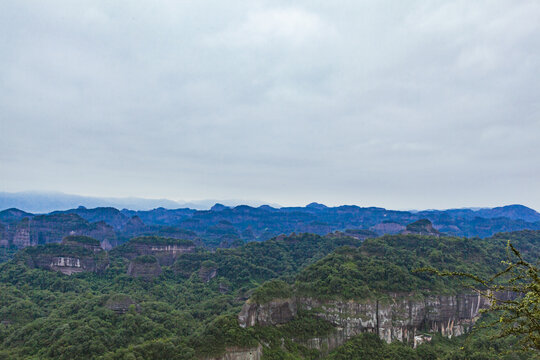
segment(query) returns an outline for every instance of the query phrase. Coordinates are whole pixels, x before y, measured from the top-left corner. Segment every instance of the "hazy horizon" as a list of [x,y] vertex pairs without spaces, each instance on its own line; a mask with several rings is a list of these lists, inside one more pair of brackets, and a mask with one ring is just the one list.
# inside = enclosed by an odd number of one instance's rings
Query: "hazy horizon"
[[0,7],[0,191],[52,191],[98,197],[134,197],[191,201],[198,199],[236,199],[274,203],[286,206],[318,202],[328,205],[351,204],[399,209],[488,207],[517,203],[540,210],[540,82],[540,1],[445,1],[311,2],[261,1],[249,2],[117,2],[95,1],[3,2]]
[[503,204],[498,204],[494,206],[475,206],[451,208],[392,208],[370,204],[356,204],[352,203],[330,204],[314,200],[307,203],[289,204],[285,205],[261,200],[229,199],[198,199],[184,200],[180,199],[128,197],[99,197],[76,194],[69,194],[58,192],[27,191],[10,193],[0,191],[0,211],[10,208],[17,208],[24,211],[36,213],[45,213],[57,210],[66,210],[83,206],[87,208],[106,207],[111,206],[118,209],[141,210],[150,210],[160,207],[168,209],[189,208],[200,210],[207,210],[217,203],[231,207],[245,205],[256,207],[267,205],[277,208],[288,207],[303,207],[313,203],[319,203],[330,207],[343,206],[376,207],[384,208],[388,210],[407,211],[412,212],[430,210],[444,210],[467,209],[476,210],[514,205],[524,205],[535,211],[538,210],[528,205],[515,203]]

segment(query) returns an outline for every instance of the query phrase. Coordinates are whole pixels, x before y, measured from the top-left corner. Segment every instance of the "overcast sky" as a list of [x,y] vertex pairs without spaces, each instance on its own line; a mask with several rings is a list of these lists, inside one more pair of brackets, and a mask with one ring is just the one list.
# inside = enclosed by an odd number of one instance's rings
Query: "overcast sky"
[[352,204],[400,209],[487,206],[521,203],[540,210],[540,1],[238,1],[2,1],[0,3],[0,191],[44,190],[98,196],[129,196],[190,200],[206,198],[260,200],[283,205],[302,205],[315,200],[329,205]]

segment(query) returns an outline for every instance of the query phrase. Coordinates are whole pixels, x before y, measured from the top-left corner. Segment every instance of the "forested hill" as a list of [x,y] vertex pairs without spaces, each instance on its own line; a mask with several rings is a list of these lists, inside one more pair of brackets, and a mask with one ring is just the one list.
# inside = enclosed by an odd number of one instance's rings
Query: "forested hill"
[[[373,296],[386,291],[420,292],[427,289],[450,293],[455,292],[457,284],[451,281],[439,281],[430,275],[411,274],[413,266],[428,264],[454,269],[489,272],[497,269],[505,253],[505,244],[509,239],[529,257],[538,257],[540,231],[524,231],[483,239],[468,239],[439,236],[397,235],[364,241],[341,234],[323,236],[312,234],[282,236],[263,242],[252,242],[233,249],[208,250],[195,246],[193,241],[154,237],[138,237],[108,252],[101,249],[93,239],[80,236],[66,237],[61,244],[47,244],[21,249],[13,259],[0,265],[0,359],[192,359],[222,354],[228,349],[246,349],[264,342],[265,359],[316,359],[321,353],[296,340],[332,332],[333,326],[308,314],[298,313],[291,323],[280,328],[270,327],[242,329],[236,317],[247,298],[272,299],[276,292],[253,291],[268,281],[278,279],[295,291],[316,295],[324,292],[332,298],[358,298],[371,292]],[[403,354],[419,354],[410,348],[393,345],[389,349],[374,339],[367,339],[385,351]],[[456,353],[463,344],[463,338],[442,344]],[[421,347],[427,355],[439,351],[441,341]],[[494,343],[501,349],[506,344]]]
[[5,254],[26,246],[60,241],[65,236],[73,234],[90,236],[99,240],[104,248],[109,249],[119,245],[136,236],[149,235],[193,240],[196,244],[210,248],[222,248],[235,247],[250,241],[263,241],[282,234],[301,233],[311,233],[323,235],[339,230],[359,239],[387,234],[408,233],[407,225],[423,219],[430,220],[433,226],[431,233],[437,232],[448,235],[472,237],[487,237],[496,233],[529,229],[540,229],[540,214],[526,206],[516,205],[487,209],[434,210],[415,212],[386,210],[382,208],[350,206],[329,207],[314,203],[304,207],[294,207],[274,208],[266,205],[258,207],[243,206],[229,207],[218,204],[205,212],[187,208],[170,210],[162,208],[147,211],[119,210],[111,207],[89,209],[82,207],[65,211],[58,211],[47,214],[36,215],[15,209],[8,209],[0,212],[0,250]]
[[[160,238],[138,238],[108,253],[88,249],[86,240],[77,246],[70,237],[61,244],[50,244],[27,248],[19,252],[12,261],[0,264],[0,359],[38,358],[51,359],[132,359],[133,354],[138,354],[138,359],[192,358],[194,351],[191,343],[217,315],[238,312],[242,303],[249,297],[252,290],[265,281],[280,277],[291,280],[299,270],[341,246],[359,246],[360,240],[348,237],[303,234],[278,238],[263,242],[253,242],[234,249],[222,249],[212,252],[200,248],[190,249],[191,243],[184,241],[176,242]],[[163,255],[161,250],[154,251],[151,247],[175,245],[190,250],[175,255],[173,264],[165,265],[169,259],[153,256]],[[67,267],[76,268],[76,259],[81,263],[108,262],[107,268],[86,267],[81,271],[69,276],[61,272]],[[63,264],[50,265],[60,258],[65,259]],[[161,270],[157,273],[151,273],[157,265]],[[168,357],[169,350],[176,355]]]

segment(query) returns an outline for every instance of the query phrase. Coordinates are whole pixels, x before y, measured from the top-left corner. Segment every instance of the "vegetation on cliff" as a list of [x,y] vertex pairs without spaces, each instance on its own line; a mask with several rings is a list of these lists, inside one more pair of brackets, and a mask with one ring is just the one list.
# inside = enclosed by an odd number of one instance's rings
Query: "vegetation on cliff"
[[194,246],[193,241],[184,239],[170,238],[163,237],[157,236],[141,236],[129,240],[129,244],[138,244],[157,245],[166,246],[170,245],[183,246]]
[[68,243],[84,245],[99,247],[100,247],[100,243],[99,240],[93,238],[88,236],[78,235],[71,235],[64,237],[62,240],[63,243]]
[[[234,319],[237,328],[236,315],[244,301],[246,293],[268,280],[282,276],[292,278],[301,268],[319,259],[340,246],[360,244],[357,239],[303,234],[256,243],[251,243],[236,249],[225,249],[212,252],[201,249],[180,255],[172,266],[163,266],[163,273],[152,281],[126,275],[129,261],[116,251],[109,252],[110,265],[103,274],[81,273],[68,276],[50,271],[29,268],[24,261],[18,261],[23,256],[45,254],[70,254],[93,255],[92,250],[79,246],[51,244],[23,249],[15,260],[0,265],[0,359],[38,358],[43,359],[162,359],[165,354],[176,354],[169,359],[189,359],[202,348],[197,346],[197,337],[203,339],[212,332],[206,331],[217,316],[230,314]],[[129,307],[124,313],[111,306],[109,299],[116,294],[123,294],[137,304],[136,310]],[[206,283],[200,280],[199,269],[209,265],[217,267],[217,276]],[[224,284],[228,293],[222,293]],[[237,343],[233,338],[229,343]]]
[[[509,240],[508,245],[508,259],[502,262],[506,267],[489,278],[485,278],[475,273],[450,271],[442,271],[429,267],[420,270],[434,273],[443,277],[463,278],[474,281],[471,287],[490,300],[491,306],[487,311],[498,313],[498,319],[491,323],[501,329],[497,337],[506,337],[510,335],[517,335],[520,344],[524,350],[533,349],[540,351],[540,271],[539,267],[540,261],[537,257],[535,262],[528,262]],[[512,293],[517,296],[510,299],[499,296],[506,293]],[[535,247],[528,249],[536,252]]]
[[478,330],[470,335],[448,338],[436,334],[430,342],[421,344],[415,349],[400,342],[395,342],[388,344],[382,340],[374,333],[363,333],[351,339],[328,355],[325,359],[332,360],[367,359],[380,360],[490,360],[494,359],[505,360],[540,360],[540,354],[532,352],[520,352],[515,346],[518,339],[512,336],[504,338],[493,338],[498,331],[492,327],[484,329],[483,325],[491,323],[493,316],[484,316],[477,326]]
[[250,299],[256,303],[263,304],[268,302],[274,299],[282,299],[291,297],[293,295],[293,291],[291,286],[285,282],[281,280],[272,280],[266,282],[261,286],[254,291]]
[[[236,320],[236,316],[249,293],[265,282],[275,279],[282,280],[265,284],[270,291],[261,293],[263,299],[269,298],[272,293],[279,293],[298,277],[297,285],[307,285],[310,280],[306,274],[313,274],[312,282],[326,286],[334,282],[321,279],[325,273],[344,280],[335,291],[344,291],[345,296],[356,296],[355,286],[370,285],[371,278],[363,278],[359,284],[348,278],[347,271],[366,262],[365,270],[384,274],[380,268],[396,262],[389,272],[403,275],[402,281],[415,280],[415,285],[432,284],[434,289],[453,283],[435,279],[426,274],[407,275],[406,271],[419,264],[446,265],[448,269],[481,270],[478,266],[496,266],[498,242],[505,243],[505,239],[491,239],[429,238],[417,236],[399,236],[368,240],[360,247],[361,241],[348,237],[303,234],[277,238],[259,243],[250,243],[235,249],[223,249],[212,252],[201,249],[180,255],[172,266],[163,266],[163,274],[151,281],[128,276],[126,272],[129,261],[119,253],[109,252],[110,266],[102,273],[80,273],[69,276],[54,272],[29,267],[20,259],[26,255],[55,254],[65,245],[57,244],[28,248],[20,252],[16,259],[0,265],[0,359],[133,359],[192,359],[204,354],[217,353],[230,346],[250,347],[259,343],[268,344],[265,350],[265,359],[310,359],[321,355],[318,351],[309,349],[301,342],[314,336],[323,336],[333,331],[332,326],[308,313],[300,313],[293,321],[278,327],[241,329]],[[216,276],[207,282],[201,280],[198,270],[210,264],[216,268]],[[529,246],[528,254],[536,254],[539,236],[527,234],[522,245]],[[376,289],[397,286],[390,276],[372,280]],[[444,346],[456,353],[463,342],[450,342]],[[313,269],[331,269],[318,276]],[[371,263],[365,259],[368,255],[381,263]],[[83,247],[77,249],[85,254],[94,253]],[[471,254],[457,250],[463,245]],[[485,344],[498,344],[485,339]],[[353,272],[358,276],[370,276]],[[476,258],[481,265],[475,265]]]
[[[413,270],[428,267],[459,272],[469,272],[488,277],[502,270],[506,252],[506,239],[502,236],[487,239],[447,237],[434,237],[415,235],[389,235],[378,238],[368,239],[358,248],[341,248],[303,270],[296,278],[296,289],[300,294],[322,298],[358,299],[379,296],[389,292],[403,292],[453,294],[463,290],[462,282],[471,284],[471,281],[439,277],[432,274],[418,273]],[[531,255],[537,251],[540,231],[534,236],[526,237],[520,240],[520,245],[531,249]]]

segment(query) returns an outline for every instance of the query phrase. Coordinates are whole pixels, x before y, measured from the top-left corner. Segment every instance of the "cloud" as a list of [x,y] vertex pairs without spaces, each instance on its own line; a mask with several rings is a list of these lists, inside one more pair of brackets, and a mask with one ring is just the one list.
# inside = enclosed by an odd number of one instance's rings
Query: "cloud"
[[208,198],[240,198],[270,201],[286,205],[313,201],[409,208],[494,205],[520,202],[540,209],[540,193],[536,189],[540,176],[540,142],[540,104],[538,100],[540,67],[540,4],[536,1],[499,1],[414,1],[410,2],[372,1],[334,3],[266,1],[246,2],[99,2],[15,2],[0,4],[0,186],[4,191],[53,190],[86,195],[164,197],[180,200]]
[[234,24],[231,28],[211,37],[208,41],[209,44],[216,45],[246,47],[256,46],[259,47],[271,46],[273,42],[280,42],[287,43],[294,46],[299,46],[303,43],[326,37],[332,31],[330,27],[322,21],[318,15],[301,9],[293,8],[272,8],[268,9],[258,10],[246,14],[245,20],[238,25]]

